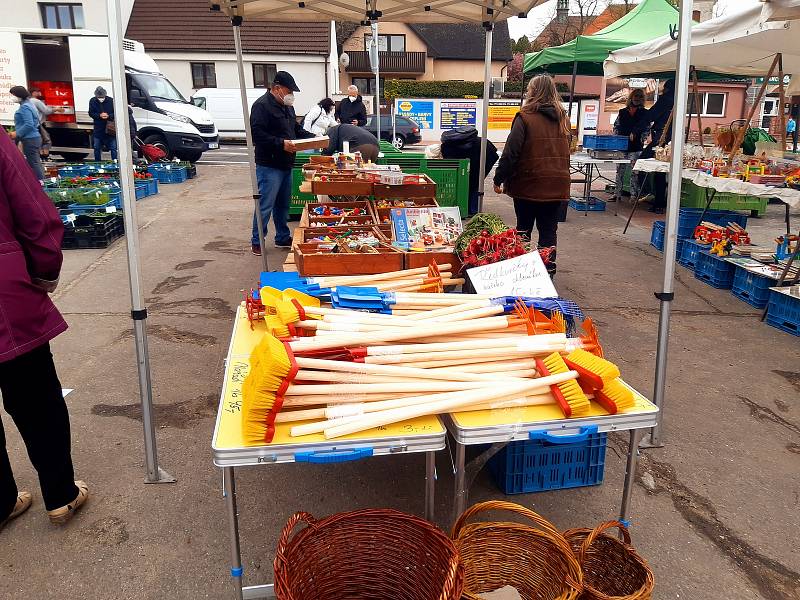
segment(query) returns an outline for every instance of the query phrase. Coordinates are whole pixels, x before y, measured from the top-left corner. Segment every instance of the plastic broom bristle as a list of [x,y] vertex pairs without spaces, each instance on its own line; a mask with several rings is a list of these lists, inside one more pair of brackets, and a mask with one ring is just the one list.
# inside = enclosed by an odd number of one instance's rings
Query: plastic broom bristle
[[618,411],[625,411],[635,406],[635,398],[633,392],[618,379],[614,379],[605,384],[601,392],[603,394],[617,406]]
[[267,314],[264,319],[269,333],[278,338],[286,338],[291,336],[287,323],[278,315]]
[[243,437],[247,444],[256,445],[271,441],[274,434],[274,420],[282,402],[282,394],[296,369],[285,345],[273,336],[265,335],[253,351],[250,362],[250,371],[243,383],[241,412]]
[[274,303],[277,317],[283,324],[295,323],[302,319],[298,307],[293,302],[281,300]]
[[288,301],[297,300],[302,306],[309,306],[318,307],[321,305],[321,301],[317,298],[292,288],[288,288],[283,291],[283,299]]
[[[590,411],[590,403],[586,395],[575,379],[564,382],[556,385],[563,395],[571,410],[571,417],[584,416]],[[565,373],[570,370],[559,353],[555,352],[542,359],[543,363],[551,374]]]
[[619,377],[620,371],[617,365],[603,358],[601,358],[583,349],[577,349],[566,356],[566,359],[582,368],[599,377],[603,383],[603,389],[607,383]]

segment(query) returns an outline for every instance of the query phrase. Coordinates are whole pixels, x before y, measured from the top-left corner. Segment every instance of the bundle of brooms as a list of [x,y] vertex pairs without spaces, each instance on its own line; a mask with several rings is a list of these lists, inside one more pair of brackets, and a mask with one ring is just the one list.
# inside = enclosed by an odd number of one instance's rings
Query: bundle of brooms
[[408,294],[404,315],[367,313],[324,307],[318,299],[290,289],[282,291],[262,287],[260,295],[269,332],[252,352],[250,372],[244,383],[242,411],[244,436],[248,444],[270,443],[276,423],[291,423],[290,436],[321,434],[330,439],[423,416],[457,411],[495,409],[553,404],[558,406],[566,418],[587,416],[591,398],[611,414],[634,406],[633,392],[619,380],[619,369],[604,358],[591,320],[583,321],[584,336],[567,339],[564,320],[558,312],[549,317],[519,301],[509,315],[507,306],[487,303],[485,297],[456,294]]

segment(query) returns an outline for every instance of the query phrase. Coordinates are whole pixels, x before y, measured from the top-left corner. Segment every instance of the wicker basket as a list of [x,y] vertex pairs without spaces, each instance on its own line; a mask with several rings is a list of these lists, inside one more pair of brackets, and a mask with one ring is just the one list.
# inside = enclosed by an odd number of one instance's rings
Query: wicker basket
[[[319,520],[307,513],[296,513],[284,527],[274,561],[276,597],[281,600],[341,600],[345,598],[364,600],[457,600],[461,597],[463,582],[463,568],[453,544],[442,531],[427,521],[398,511],[386,509],[370,509],[338,514]],[[309,526],[292,537],[295,526],[301,521]]]
[[[583,570],[584,593],[580,596],[581,600],[650,600],[654,584],[653,574],[645,560],[639,556],[632,546],[630,536],[626,527],[620,521],[609,521],[599,525],[594,529],[572,529],[565,532],[565,536],[571,545]],[[603,532],[617,526],[622,532],[624,542]]]
[[[462,598],[470,600],[479,600],[481,594],[509,585],[517,589],[523,600],[576,600],[582,588],[580,567],[567,541],[552,524],[531,510],[513,503],[501,501],[490,501],[473,505],[461,516],[453,528],[452,537],[464,565],[464,590]],[[516,513],[533,522],[536,526],[512,522],[484,522],[467,524],[468,519],[479,513],[491,510],[504,510]]]

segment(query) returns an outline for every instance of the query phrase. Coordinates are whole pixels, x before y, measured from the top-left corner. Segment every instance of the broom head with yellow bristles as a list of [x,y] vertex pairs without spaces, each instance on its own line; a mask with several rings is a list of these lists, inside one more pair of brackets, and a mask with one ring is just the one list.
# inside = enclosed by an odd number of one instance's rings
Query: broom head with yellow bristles
[[[551,392],[560,406],[566,418],[584,416],[588,414],[590,409],[590,404],[587,397],[576,380],[570,380],[559,384],[551,386]],[[535,360],[540,376],[545,376],[553,374],[564,373],[570,370],[559,353],[555,352],[542,359],[538,358]]]

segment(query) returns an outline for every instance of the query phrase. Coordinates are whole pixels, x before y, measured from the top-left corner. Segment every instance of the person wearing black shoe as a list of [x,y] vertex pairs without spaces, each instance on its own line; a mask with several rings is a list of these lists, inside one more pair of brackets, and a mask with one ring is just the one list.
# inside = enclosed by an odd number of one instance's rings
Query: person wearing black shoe
[[[291,247],[291,233],[288,226],[289,205],[291,197],[292,171],[296,150],[293,140],[315,137],[313,133],[307,132],[297,120],[293,106],[295,98],[294,93],[300,91],[292,75],[285,71],[278,71],[270,90],[253,104],[250,120],[255,151],[256,173],[260,197],[260,209],[265,239],[271,215],[276,229],[275,246],[281,248]],[[251,246],[254,255],[262,254],[256,215],[253,218]]]
[[[641,158],[654,158],[654,147],[661,144],[662,135],[664,137],[663,146],[671,142],[673,128],[671,127],[664,133],[672,113],[674,101],[674,79],[668,79],[664,83],[662,92],[655,104],[649,110],[649,119],[652,123],[651,134],[651,141],[641,154]],[[650,210],[657,213],[663,213],[667,205],[667,175],[663,173],[653,173],[653,191],[655,199]]]

